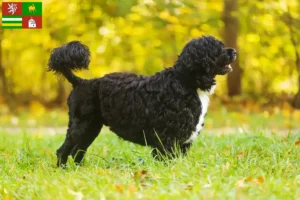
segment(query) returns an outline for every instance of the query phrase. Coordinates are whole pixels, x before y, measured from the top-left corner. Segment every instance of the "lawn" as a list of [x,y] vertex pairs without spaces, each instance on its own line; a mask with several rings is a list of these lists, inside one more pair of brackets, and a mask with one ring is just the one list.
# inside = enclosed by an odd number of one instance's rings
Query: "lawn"
[[41,133],[24,134],[26,133],[12,134],[1,132],[0,155],[0,199],[167,199],[296,199],[300,199],[300,136],[295,134],[285,135],[268,134],[263,132],[255,132],[220,135],[212,135],[204,131],[192,147],[188,157],[180,158],[170,162],[159,162],[152,159],[149,148],[136,145],[121,140],[114,135],[108,132],[100,134],[87,153],[85,162],[83,166],[78,167],[69,159],[68,168],[64,170],[55,166],[56,161],[55,152],[64,138],[64,134],[48,135]]

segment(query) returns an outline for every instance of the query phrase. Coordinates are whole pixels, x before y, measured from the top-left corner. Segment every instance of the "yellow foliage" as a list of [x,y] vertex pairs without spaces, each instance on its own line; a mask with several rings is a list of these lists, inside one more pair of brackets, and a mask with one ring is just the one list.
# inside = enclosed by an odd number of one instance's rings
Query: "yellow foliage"
[[258,34],[252,33],[250,33],[246,35],[247,41],[248,42],[258,43],[260,40],[260,36]]
[[200,34],[201,36],[201,31],[195,28],[194,27],[191,31],[191,36],[194,37],[199,37]]
[[[2,50],[2,64],[5,70],[5,76],[9,84],[9,90],[16,95],[22,95],[32,94],[37,97],[51,100],[57,96],[57,80],[52,74],[46,72],[47,61],[49,57],[50,50],[72,40],[81,40],[89,46],[92,54],[89,72],[80,73],[80,75],[91,77],[101,76],[112,71],[128,71],[151,74],[173,64],[185,43],[192,38],[204,35],[213,35],[218,38],[222,38],[224,24],[222,20],[223,1],[206,1],[190,0],[184,3],[177,1],[171,1],[167,3],[163,1],[139,2],[131,6],[129,4],[116,2],[107,7],[105,1],[96,1],[92,4],[84,3],[78,0],[70,1],[51,0],[43,2],[43,26],[42,30],[31,31],[27,30],[4,30],[1,44]],[[285,3],[266,1],[248,1],[240,4],[237,13],[232,13],[239,19],[238,52],[239,64],[244,71],[243,76],[243,92],[262,96],[266,93],[296,92],[297,87],[297,75],[295,65],[295,48],[292,44],[288,27],[284,20],[289,5],[289,14],[294,18],[293,29],[297,41],[299,41],[299,23],[300,18],[299,1],[295,0],[290,0]],[[226,77],[216,77],[219,82],[216,93],[222,95],[226,94]],[[36,101],[29,105],[41,115],[45,112]]]
[[134,22],[134,21],[138,21],[142,20],[142,17],[137,13],[131,13],[130,15],[129,13],[128,19]]
[[163,11],[159,13],[159,17],[163,19],[168,19],[170,17],[170,13],[169,12],[165,10],[166,11]]
[[39,117],[43,115],[46,111],[44,106],[40,103],[35,101],[32,101],[29,107],[31,108],[29,109],[33,112],[32,113],[35,117]]

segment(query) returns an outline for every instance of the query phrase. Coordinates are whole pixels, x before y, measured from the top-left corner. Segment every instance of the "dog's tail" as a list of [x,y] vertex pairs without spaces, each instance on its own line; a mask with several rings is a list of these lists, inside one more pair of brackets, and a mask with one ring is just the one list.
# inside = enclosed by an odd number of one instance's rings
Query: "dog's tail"
[[48,71],[53,71],[57,74],[61,74],[65,76],[68,81],[73,85],[73,87],[77,85],[85,79],[76,76],[72,71],[72,70],[77,71],[75,70],[87,69],[90,61],[90,52],[88,47],[78,41],[73,41],[56,48],[54,48],[51,52],[51,53],[48,64]]

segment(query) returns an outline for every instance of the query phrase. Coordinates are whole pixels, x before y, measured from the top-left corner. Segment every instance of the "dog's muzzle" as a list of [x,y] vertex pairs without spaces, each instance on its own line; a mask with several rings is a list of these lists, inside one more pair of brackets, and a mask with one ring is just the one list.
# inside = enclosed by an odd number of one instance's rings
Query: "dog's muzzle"
[[232,71],[232,67],[231,64],[227,64],[229,65],[225,65],[225,69],[226,73],[228,73]]
[[231,48],[229,51],[230,59],[230,63],[226,65],[225,64],[225,69],[226,73],[228,73],[232,71],[233,70],[231,64],[231,63],[236,60],[237,56],[237,51],[235,49]]

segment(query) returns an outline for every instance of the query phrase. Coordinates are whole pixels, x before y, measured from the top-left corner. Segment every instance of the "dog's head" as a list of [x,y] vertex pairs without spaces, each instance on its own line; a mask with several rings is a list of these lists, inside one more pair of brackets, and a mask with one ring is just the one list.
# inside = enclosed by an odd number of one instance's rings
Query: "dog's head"
[[225,48],[223,43],[215,38],[211,36],[204,36],[199,38],[191,40],[183,49],[182,53],[178,57],[177,63],[181,66],[182,70],[187,70],[196,76],[204,76],[213,78],[217,75],[224,75],[232,71],[231,64],[236,58],[236,50],[232,48]]

